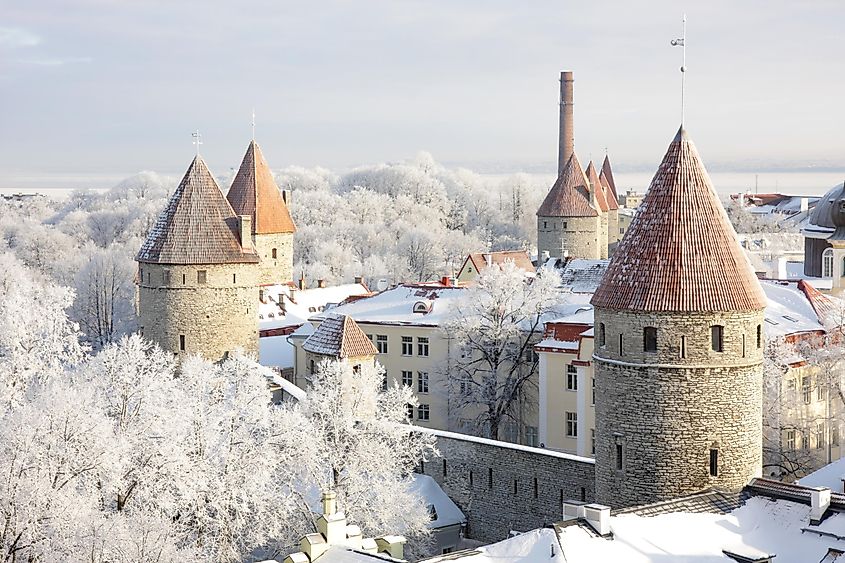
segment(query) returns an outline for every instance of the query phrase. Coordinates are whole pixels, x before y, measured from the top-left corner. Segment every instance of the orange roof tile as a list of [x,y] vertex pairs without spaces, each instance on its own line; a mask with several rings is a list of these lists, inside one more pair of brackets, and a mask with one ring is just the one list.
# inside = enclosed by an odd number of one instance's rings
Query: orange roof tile
[[606,198],[608,203],[609,210],[618,210],[618,202],[614,193],[610,186],[610,184],[603,170],[599,175],[599,179]]
[[609,205],[594,165],[592,161],[590,161],[585,174],[589,183],[589,188],[591,191],[595,191],[596,201],[600,210],[606,213],[609,209]]
[[563,172],[558,178],[541,205],[537,212],[537,216],[556,217],[594,217],[598,215],[597,210],[591,205],[587,179],[575,153],[573,153],[566,165]]
[[618,202],[618,193],[617,189],[613,175],[611,164],[609,160],[609,156],[606,155],[602,165],[602,172],[606,177],[611,190],[613,193],[614,197]]
[[315,331],[303,342],[303,349],[313,353],[341,358],[354,358],[378,355],[378,351],[374,345],[353,319],[347,315],[329,314]]
[[290,233],[296,232],[295,226],[277,185],[257,143],[253,140],[249,145],[239,170],[226,197],[238,215],[249,215],[253,218],[253,234]]
[[241,246],[238,219],[201,157],[197,155],[192,162],[182,180],[139,251],[136,260],[145,263],[176,264],[204,264],[257,262],[258,258],[249,240],[245,249]]
[[610,262],[608,269],[592,300],[593,306],[619,310],[693,312],[711,312],[760,310],[766,308],[767,300],[736,238],[736,234],[718,197],[696,149],[682,127],[670,145],[654,177],[638,212]]

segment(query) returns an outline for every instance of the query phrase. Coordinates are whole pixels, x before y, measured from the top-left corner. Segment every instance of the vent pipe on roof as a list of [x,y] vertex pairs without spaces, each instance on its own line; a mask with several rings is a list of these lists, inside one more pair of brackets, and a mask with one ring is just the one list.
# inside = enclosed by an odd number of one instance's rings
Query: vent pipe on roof
[[574,122],[573,118],[574,108],[574,73],[570,71],[562,71],[560,75],[560,95],[559,150],[558,175],[562,175],[564,169],[574,151]]
[[820,524],[825,513],[830,506],[831,500],[831,489],[824,487],[815,487],[811,489],[811,500],[810,523],[812,525],[816,525]]

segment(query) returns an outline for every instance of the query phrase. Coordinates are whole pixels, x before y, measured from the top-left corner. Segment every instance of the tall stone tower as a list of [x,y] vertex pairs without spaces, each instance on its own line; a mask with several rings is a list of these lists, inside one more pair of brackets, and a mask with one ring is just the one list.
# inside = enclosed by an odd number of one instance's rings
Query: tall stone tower
[[595,308],[596,349],[594,355],[596,379],[596,490],[598,502],[615,507],[637,505],[685,495],[711,487],[737,491],[762,470],[762,374],[764,310],[767,300],[737,241],[736,236],[692,142],[682,127],[669,147],[636,216],[620,244],[592,301]]
[[[609,253],[612,253],[621,238],[619,230],[619,225],[618,202],[615,194],[615,190],[612,186],[612,176],[609,177],[605,170],[604,165],[599,175],[599,180],[604,194],[608,204],[608,241]],[[605,161],[609,170],[609,162],[606,156]]]
[[601,214],[595,192],[590,190],[590,185],[574,151],[574,74],[569,71],[562,71],[560,81],[560,121],[559,136],[558,177],[537,212],[537,233],[538,255],[541,260],[546,252],[552,258],[574,257],[596,259],[606,256],[607,250],[606,236],[601,240],[602,225]]
[[250,216],[252,220],[252,237],[256,251],[260,259],[259,285],[284,283],[292,280],[293,258],[293,237],[296,229],[285,202],[257,143],[253,140],[249,145],[239,170],[226,197],[236,214]]
[[258,301],[258,259],[251,242],[251,217],[237,216],[224,196],[202,158],[197,155],[138,253],[139,314],[142,335],[167,350],[180,355],[197,354],[214,361],[222,359],[231,351],[240,348],[250,353],[257,353],[258,333],[256,309]]

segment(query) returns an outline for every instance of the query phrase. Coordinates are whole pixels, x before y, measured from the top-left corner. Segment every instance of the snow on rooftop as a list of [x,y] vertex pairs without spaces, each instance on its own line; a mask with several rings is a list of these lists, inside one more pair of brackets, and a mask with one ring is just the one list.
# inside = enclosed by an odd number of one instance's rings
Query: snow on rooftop
[[285,368],[294,366],[294,351],[293,347],[287,340],[288,336],[271,336],[259,338],[259,363],[264,366]]
[[436,516],[430,523],[430,527],[435,529],[453,525],[465,523],[466,519],[464,514],[442,489],[432,477],[421,474],[413,474],[412,478],[412,482],[409,489],[413,493],[418,494],[423,498],[427,505],[434,507]]
[[[426,563],[458,560],[462,562],[485,563],[564,563],[568,562],[564,557],[554,530],[544,528],[529,531],[496,543],[464,551],[456,552],[430,559]],[[597,558],[591,561],[599,561]]]
[[[355,283],[321,288],[297,289],[285,284],[280,284],[261,287],[265,302],[259,303],[258,312],[260,330],[298,326],[303,324],[311,317],[317,315],[352,296],[362,296],[370,293],[367,287],[362,284]],[[278,304],[281,298],[283,308]]]
[[595,464],[595,460],[591,458],[574,455],[547,449],[528,446],[507,442],[478,437],[464,434],[414,426],[415,430],[432,434],[438,437],[448,438],[466,441],[498,447],[523,451],[535,454],[543,455],[587,463],[591,464]]
[[843,492],[843,478],[845,478],[845,457],[826,465],[814,472],[809,474],[798,481],[800,485],[811,487],[826,487],[836,492]]
[[561,341],[550,338],[539,341],[535,346],[545,348],[564,350],[569,351],[577,351],[579,346],[578,341]]
[[766,321],[765,330],[768,336],[780,336],[797,333],[815,331],[824,329],[804,292],[799,289],[797,283],[793,282],[774,281],[762,280],[761,284],[768,301],[765,311],[765,317]]
[[[579,563],[603,561],[623,561],[627,563],[708,563],[736,561],[724,554],[723,550],[750,557],[759,557],[764,554],[777,556],[775,561],[794,562],[820,562],[831,547],[845,549],[845,517],[843,513],[834,513],[818,526],[810,526],[810,506],[796,502],[759,497],[752,497],[742,506],[727,514],[699,513],[677,513],[648,516],[625,514],[611,516],[609,525],[614,539],[603,539],[582,525],[572,525],[559,528],[565,559],[568,563]],[[813,530],[826,533],[821,536]]]

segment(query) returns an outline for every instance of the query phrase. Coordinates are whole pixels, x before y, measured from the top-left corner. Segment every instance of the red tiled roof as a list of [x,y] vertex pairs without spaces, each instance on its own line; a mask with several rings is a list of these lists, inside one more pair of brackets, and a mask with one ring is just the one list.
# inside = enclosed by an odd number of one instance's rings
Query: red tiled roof
[[313,353],[341,358],[353,358],[378,355],[378,350],[366,335],[350,316],[333,314],[327,316],[315,331],[303,342],[303,349]]
[[575,323],[561,323],[551,322],[546,324],[544,335],[544,339],[552,339],[563,342],[573,342],[577,341],[582,333],[593,327],[591,324]]
[[478,273],[488,265],[486,261],[488,256],[493,264],[501,265],[511,260],[519,268],[527,272],[533,273],[536,270],[528,253],[524,250],[512,250],[510,251],[499,251],[488,253],[471,253],[468,258],[475,266]]
[[241,246],[238,219],[201,157],[197,155],[192,162],[182,180],[139,251],[136,260],[145,263],[177,264],[257,263],[258,259],[249,240],[246,249]]
[[820,323],[825,324],[831,322],[835,322],[841,319],[836,319],[837,310],[835,305],[827,296],[823,294],[806,280],[799,280],[797,285],[798,289],[802,291],[811,305]]
[[609,160],[609,156],[606,155],[602,165],[602,169],[601,171],[606,177],[611,190],[613,193],[614,197],[618,202],[618,194],[617,189],[613,175],[611,164]]
[[606,175],[603,170],[599,175],[599,179],[602,186],[603,191],[608,203],[609,210],[618,210],[618,202],[610,185]]
[[589,184],[589,188],[591,191],[595,191],[596,201],[601,211],[606,213],[609,209],[609,205],[594,165],[592,161],[590,161],[585,173]]
[[226,197],[237,215],[251,215],[254,234],[289,233],[297,232],[295,226],[277,185],[257,143],[253,139],[250,143],[239,170]]
[[593,306],[621,310],[695,312],[747,311],[764,309],[768,301],[736,238],[736,234],[718,197],[696,149],[682,127],[670,145],[651,183],[638,212],[611,260],[607,271],[592,300]]
[[537,216],[556,217],[594,217],[598,215],[597,210],[591,205],[587,179],[575,153],[573,153],[566,165],[563,172],[558,178],[541,205],[537,212]]

